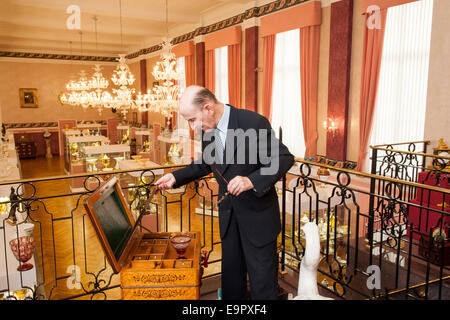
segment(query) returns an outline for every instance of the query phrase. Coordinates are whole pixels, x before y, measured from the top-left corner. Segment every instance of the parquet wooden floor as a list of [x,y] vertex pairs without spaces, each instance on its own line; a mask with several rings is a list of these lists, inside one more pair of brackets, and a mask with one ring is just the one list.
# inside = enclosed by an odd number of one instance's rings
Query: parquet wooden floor
[[[39,293],[50,299],[60,299],[82,295],[85,291],[96,290],[94,283],[100,284],[100,288],[118,286],[120,282],[119,275],[114,275],[105,257],[83,206],[82,202],[86,195],[72,195],[70,189],[71,179],[43,181],[33,183],[35,190],[30,186],[26,186],[26,195],[35,192],[34,198],[30,202],[29,216],[35,225],[34,234],[37,242],[35,255],[38,277],[38,282],[43,284],[40,288]],[[194,213],[197,201],[193,199],[190,206],[191,211],[189,215],[189,199],[195,195],[189,187],[182,201],[183,211],[183,231],[189,230],[201,232],[204,249],[210,251],[209,261],[220,259],[221,253],[220,244],[211,244],[220,242],[217,217],[205,216]],[[22,179],[37,179],[52,176],[64,176],[64,158],[54,157],[50,159],[42,158],[21,160]],[[167,206],[167,232],[180,231],[180,203],[174,203]],[[106,294],[107,299],[120,299],[120,288],[115,288],[93,295],[82,296],[78,299],[104,299]],[[205,275],[214,274],[220,272],[220,261],[209,265],[205,270]],[[80,272],[76,279],[81,279],[82,288],[74,287],[73,265]],[[164,212],[160,194],[156,198],[159,212]],[[179,200],[179,195],[167,195],[168,201]]]

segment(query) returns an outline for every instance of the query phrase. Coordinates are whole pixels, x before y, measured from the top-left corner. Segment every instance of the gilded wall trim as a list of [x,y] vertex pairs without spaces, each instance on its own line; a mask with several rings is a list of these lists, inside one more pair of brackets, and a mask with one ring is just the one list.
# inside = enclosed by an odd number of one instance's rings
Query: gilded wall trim
[[[58,126],[58,122],[27,122],[25,123],[4,123],[5,127],[5,129],[24,129],[43,128],[57,128]],[[103,126],[107,125],[107,121],[105,120],[97,120],[96,122]],[[78,124],[82,123],[78,120]]]
[[84,61],[103,62],[117,62],[117,57],[97,56],[93,56],[71,55],[60,54],[40,53],[16,52],[0,51],[0,57],[22,58],[39,59],[43,59],[66,60]]

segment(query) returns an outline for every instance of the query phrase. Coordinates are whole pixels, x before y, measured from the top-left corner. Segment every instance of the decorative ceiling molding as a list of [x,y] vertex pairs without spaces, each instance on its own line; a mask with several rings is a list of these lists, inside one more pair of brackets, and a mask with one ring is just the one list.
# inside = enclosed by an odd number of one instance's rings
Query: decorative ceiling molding
[[93,56],[71,55],[60,54],[40,53],[16,52],[0,51],[0,57],[17,58],[41,59],[65,60],[83,61],[90,62],[117,62],[117,57]]
[[[245,20],[257,18],[269,14],[301,4],[309,0],[278,0],[261,6],[250,8],[239,14],[204,27],[198,27],[193,31],[173,38],[171,42],[174,45],[187,41],[192,40],[196,37],[200,37],[223,29],[232,26],[243,23]],[[62,54],[40,53],[14,52],[5,51],[0,51],[0,57],[38,59],[61,60],[66,60],[98,62],[117,62],[117,57],[99,56],[92,56],[70,55]],[[133,53],[126,55],[126,59],[133,59],[154,53],[162,49],[162,45],[158,44],[147,48],[141,49]]]
[[[307,0],[279,0],[257,7],[253,7],[242,13],[218,22],[205,27],[200,27],[189,33],[173,38],[171,42],[174,45],[187,41],[192,40],[196,37],[221,30],[228,27],[242,23],[246,20],[259,17],[306,2]],[[149,48],[143,49],[126,56],[127,59],[131,59],[139,57],[141,55],[151,52],[155,52],[161,49],[161,45],[156,45]]]
[[[174,45],[187,41],[192,40],[196,37],[201,36],[221,30],[228,27],[242,23],[246,20],[263,16],[269,14],[306,2],[307,0],[279,0],[257,7],[253,7],[242,13],[218,22],[205,27],[198,27],[193,31],[183,35],[173,38],[171,42]],[[137,51],[126,56],[127,59],[134,59],[144,54],[157,51],[161,49],[161,45],[156,45],[151,47]]]

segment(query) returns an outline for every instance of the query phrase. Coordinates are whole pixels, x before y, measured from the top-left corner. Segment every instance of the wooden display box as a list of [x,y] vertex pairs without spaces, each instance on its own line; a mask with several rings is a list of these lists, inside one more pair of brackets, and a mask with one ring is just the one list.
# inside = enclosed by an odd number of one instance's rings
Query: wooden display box
[[138,226],[142,216],[135,222],[118,182],[117,178],[113,177],[83,202],[108,260],[114,272],[120,273],[120,283],[122,299],[131,300],[158,300],[199,299],[200,287],[200,282],[202,271],[200,264],[200,234],[196,232],[182,233],[190,236],[191,242],[185,253],[185,259],[178,259],[178,254],[170,243],[170,236],[177,233],[143,233]]

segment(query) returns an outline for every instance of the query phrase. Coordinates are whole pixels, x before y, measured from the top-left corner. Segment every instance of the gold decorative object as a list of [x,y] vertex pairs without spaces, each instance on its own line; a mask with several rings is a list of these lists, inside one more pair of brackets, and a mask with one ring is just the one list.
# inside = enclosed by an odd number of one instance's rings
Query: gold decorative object
[[[449,160],[442,158],[432,158],[432,162],[427,167],[428,169],[441,171],[446,172],[450,172],[450,160]],[[438,139],[438,146],[435,148],[433,148],[433,154],[442,157],[450,157],[450,149],[446,143],[445,143],[443,138]]]
[[[330,171],[326,168],[322,167],[320,167],[317,172],[317,174],[319,178],[321,181],[326,182],[328,179],[330,175]],[[323,183],[319,186],[324,188],[325,187],[324,183]]]
[[432,236],[435,242],[442,242],[446,240],[447,239],[447,235],[445,231],[443,229],[439,228],[438,228],[433,231]]
[[448,207],[450,207],[450,204],[449,204],[446,202],[442,203],[440,203],[435,206],[442,207],[444,209]]
[[103,169],[107,169],[111,161],[111,159],[106,155],[105,155],[101,158],[101,162],[103,166]]
[[142,152],[149,152],[150,150],[150,146],[148,141],[144,141],[142,147]]
[[320,167],[317,172],[318,175],[321,176],[329,176],[330,174],[329,170],[326,168]]
[[443,138],[440,138],[438,141],[438,148],[437,146],[436,150],[447,150],[449,149],[446,143],[445,143]]
[[134,155],[130,157],[137,162],[137,164],[142,157],[142,155]]
[[9,204],[5,203],[9,201],[9,197],[1,197],[0,200],[0,215],[7,214],[8,214],[8,205]]
[[180,152],[178,145],[179,144],[172,144],[168,152],[169,162],[171,164],[180,164],[181,161]]
[[122,138],[122,142],[120,143],[125,144],[127,144],[129,140],[129,130],[128,128],[126,134],[124,134]]
[[77,153],[78,149],[78,144],[76,143],[72,143],[70,147],[71,149],[71,153],[73,154]]

